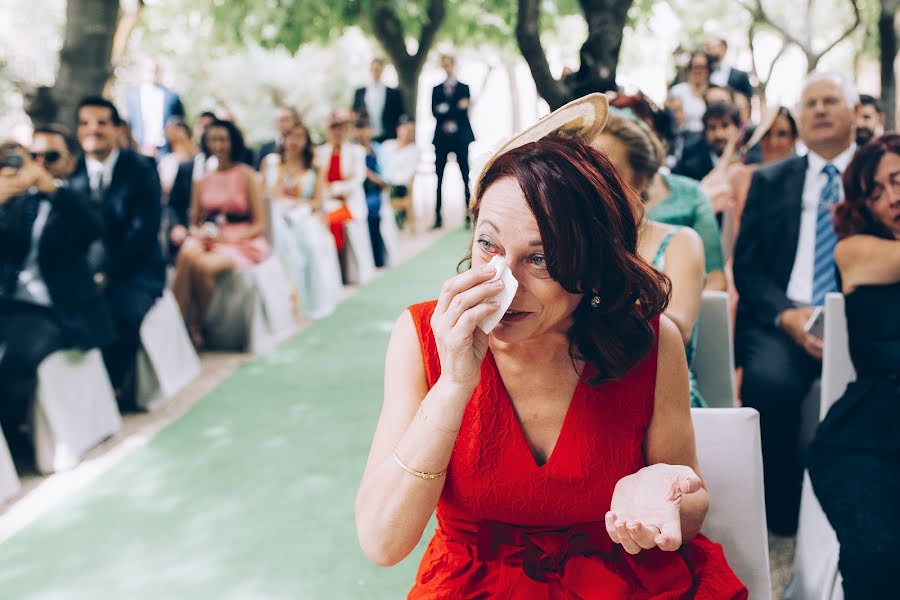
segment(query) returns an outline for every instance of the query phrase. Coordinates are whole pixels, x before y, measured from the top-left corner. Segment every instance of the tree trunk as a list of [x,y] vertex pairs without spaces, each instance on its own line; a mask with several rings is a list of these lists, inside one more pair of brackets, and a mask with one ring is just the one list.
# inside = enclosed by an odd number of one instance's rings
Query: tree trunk
[[897,99],[896,90],[895,62],[898,49],[897,44],[897,32],[895,26],[895,14],[900,4],[897,0],[881,0],[881,11],[878,24],[879,30],[879,41],[881,60],[881,97],[886,117],[885,130],[894,131],[896,127]]
[[616,72],[626,18],[633,0],[579,0],[588,28],[588,35],[580,51],[580,68],[563,81],[553,78],[540,38],[540,0],[519,0],[518,18],[516,28],[516,36],[520,51],[528,64],[539,93],[554,110],[571,100],[592,92],[603,92],[616,89]]
[[119,0],[67,0],[66,21],[63,46],[60,52],[60,62],[55,84],[51,87],[39,87],[28,100],[27,112],[35,123],[57,122],[72,127],[75,119],[74,111],[79,101],[85,96],[102,94],[105,84],[111,73],[111,53],[119,15]]
[[418,81],[427,56],[435,41],[436,35],[446,16],[446,0],[430,0],[426,16],[419,35],[417,51],[413,55],[408,52],[406,44],[406,34],[393,6],[394,2],[387,0],[376,0],[369,15],[369,25],[375,37],[388,55],[397,70],[400,90],[403,97],[405,110],[410,116],[415,117],[417,104]]

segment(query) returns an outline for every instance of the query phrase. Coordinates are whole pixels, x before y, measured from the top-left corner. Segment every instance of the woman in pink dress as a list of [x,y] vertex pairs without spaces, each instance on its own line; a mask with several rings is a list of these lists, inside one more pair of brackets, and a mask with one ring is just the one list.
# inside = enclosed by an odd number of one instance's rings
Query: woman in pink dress
[[193,341],[198,348],[203,346],[202,328],[208,307],[213,296],[218,275],[228,271],[250,267],[262,261],[270,252],[265,236],[265,213],[261,193],[254,169],[238,160],[245,152],[243,136],[231,121],[217,121],[209,126],[204,137],[205,154],[217,158],[217,168],[203,177],[194,188],[191,207],[191,221],[190,234],[178,256],[175,278],[172,286]]

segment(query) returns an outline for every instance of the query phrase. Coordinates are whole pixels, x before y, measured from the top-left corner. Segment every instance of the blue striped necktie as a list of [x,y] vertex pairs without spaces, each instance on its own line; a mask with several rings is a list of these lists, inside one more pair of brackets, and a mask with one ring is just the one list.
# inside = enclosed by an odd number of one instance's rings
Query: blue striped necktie
[[837,291],[837,286],[834,261],[834,251],[837,240],[834,230],[833,207],[841,198],[841,189],[838,170],[833,164],[827,164],[822,171],[827,176],[827,180],[822,190],[817,210],[816,233],[813,283],[812,306],[823,306],[826,293]]

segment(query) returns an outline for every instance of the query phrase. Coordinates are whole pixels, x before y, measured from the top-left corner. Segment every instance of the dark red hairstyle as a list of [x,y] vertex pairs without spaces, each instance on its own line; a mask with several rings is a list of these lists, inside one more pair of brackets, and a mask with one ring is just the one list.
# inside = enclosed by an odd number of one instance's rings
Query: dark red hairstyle
[[[517,182],[539,227],[550,276],[567,291],[584,295],[574,314],[574,322],[568,333],[571,356],[590,363],[598,370],[592,384],[622,377],[644,357],[655,341],[649,321],[663,313],[667,305],[671,287],[668,278],[643,261],[637,252],[638,230],[643,210],[641,200],[620,178],[616,170],[602,153],[583,142],[561,137],[548,137],[502,154],[482,175],[477,188],[482,193],[497,181],[509,177]],[[601,299],[598,307],[591,308],[592,291],[596,289]],[[472,214],[477,223],[480,197],[473,203]]]
[[891,233],[872,215],[867,202],[876,184],[874,178],[882,158],[887,154],[900,154],[900,134],[892,133],[880,136],[859,149],[843,174],[844,200],[835,208],[835,229],[839,239],[858,234],[868,234],[887,239],[893,239]]

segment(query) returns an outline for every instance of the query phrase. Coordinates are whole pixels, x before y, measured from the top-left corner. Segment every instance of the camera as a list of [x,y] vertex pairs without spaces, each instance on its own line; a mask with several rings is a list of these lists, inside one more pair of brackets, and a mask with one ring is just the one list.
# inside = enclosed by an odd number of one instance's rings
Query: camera
[[23,165],[23,159],[18,153],[14,152],[8,152],[3,155],[2,160],[0,160],[0,168],[9,168],[17,170],[21,169]]

